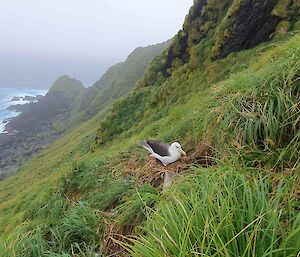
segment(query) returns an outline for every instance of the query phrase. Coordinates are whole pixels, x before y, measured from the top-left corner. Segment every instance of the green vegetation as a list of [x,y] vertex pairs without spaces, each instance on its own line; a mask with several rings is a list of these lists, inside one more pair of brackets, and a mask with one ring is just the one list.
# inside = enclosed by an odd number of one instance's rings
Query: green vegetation
[[66,75],[59,77],[53,84],[50,90],[49,89],[49,93],[56,92],[62,92],[66,94],[67,96],[70,95],[74,97],[75,96],[81,93],[84,91],[84,87],[81,82],[75,79],[73,79]]
[[[283,202],[286,197],[289,197],[293,188],[293,181],[287,180],[279,181],[277,186],[267,177],[250,177],[244,174],[248,170],[235,171],[227,165],[221,165],[217,170],[211,169],[195,169],[192,173],[178,181],[171,191],[166,194],[166,199],[161,201],[156,207],[155,213],[149,217],[142,229],[142,236],[128,239],[134,244],[122,244],[129,250],[130,256],[252,256],[296,256],[300,241],[299,212],[298,216],[290,205]],[[287,226],[282,224],[282,220],[289,220]]]
[[[189,58],[172,66],[172,72],[166,76],[164,70],[169,54],[176,48],[177,38],[165,53],[153,60],[143,78],[129,95],[115,102],[110,110],[105,113],[100,112],[68,133],[39,155],[33,158],[22,167],[19,173],[0,182],[0,251],[3,256],[55,256],[59,257],[80,256],[171,256],[275,256],[295,257],[300,250],[299,182],[300,174],[300,102],[300,35],[294,32],[247,50],[232,53],[223,59],[211,60],[211,52],[216,42],[215,34],[208,31],[202,40],[186,47]],[[174,184],[163,193],[161,184],[164,167],[150,162],[146,154],[137,144],[142,138],[158,138],[170,142],[178,139],[188,153],[188,158],[170,167],[180,171]],[[230,0],[221,7],[215,1],[209,1],[209,11],[218,10],[212,18],[220,23],[226,17],[226,10],[232,6]],[[194,31],[198,13],[196,4],[186,20],[185,27],[190,26],[188,31]]]
[[299,72],[300,68],[299,55],[299,50],[295,44],[292,50],[285,51],[285,59],[278,59],[281,61],[272,63],[265,67],[258,65],[231,78],[221,85],[217,94],[214,108],[215,115],[214,120],[215,124],[220,124],[217,133],[218,136],[233,145],[240,156],[246,156],[247,161],[253,163],[257,161],[267,163],[274,167],[278,166],[283,169],[287,167],[293,167],[298,164],[299,160],[300,139],[299,122],[299,103],[300,95]]
[[85,121],[94,116],[99,112],[103,113],[110,107],[113,102],[129,93],[134,87],[137,81],[141,79],[148,65],[155,56],[161,54],[165,48],[167,48],[171,41],[166,42],[146,47],[139,47],[132,52],[124,62],[115,65],[109,68],[107,72],[103,75],[101,79],[96,82],[81,99],[71,114],[70,123],[76,125],[80,122]]

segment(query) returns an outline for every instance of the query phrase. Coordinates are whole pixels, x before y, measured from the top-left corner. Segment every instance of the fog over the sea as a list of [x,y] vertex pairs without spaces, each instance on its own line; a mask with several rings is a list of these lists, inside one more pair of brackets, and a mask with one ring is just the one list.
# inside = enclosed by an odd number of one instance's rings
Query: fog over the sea
[[122,0],[116,1],[106,0],[10,0],[1,2],[0,9],[0,32],[1,36],[0,51],[0,87],[49,87],[55,78],[63,74],[67,74],[80,80],[87,86],[91,86],[105,71],[111,65],[125,59],[128,54],[138,46],[145,46],[168,40],[181,28],[184,18],[193,2],[192,0]]

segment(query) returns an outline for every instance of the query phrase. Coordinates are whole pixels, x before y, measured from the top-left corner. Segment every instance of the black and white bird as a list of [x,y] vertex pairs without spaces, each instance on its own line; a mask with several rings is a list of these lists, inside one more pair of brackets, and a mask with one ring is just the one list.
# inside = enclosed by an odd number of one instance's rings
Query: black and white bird
[[175,142],[170,145],[167,144],[160,141],[152,140],[144,140],[140,142],[142,146],[151,153],[151,156],[159,160],[162,164],[166,166],[167,165],[175,162],[180,159],[181,155],[181,154],[186,155],[186,154],[182,149],[181,145],[177,142]]

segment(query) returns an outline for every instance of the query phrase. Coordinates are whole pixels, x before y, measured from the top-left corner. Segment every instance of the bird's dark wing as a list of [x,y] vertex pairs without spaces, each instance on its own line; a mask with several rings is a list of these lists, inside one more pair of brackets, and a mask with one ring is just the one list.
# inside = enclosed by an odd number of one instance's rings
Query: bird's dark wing
[[161,156],[168,156],[170,155],[169,150],[169,145],[164,143],[160,141],[154,140],[147,140],[148,145],[152,148],[154,152]]

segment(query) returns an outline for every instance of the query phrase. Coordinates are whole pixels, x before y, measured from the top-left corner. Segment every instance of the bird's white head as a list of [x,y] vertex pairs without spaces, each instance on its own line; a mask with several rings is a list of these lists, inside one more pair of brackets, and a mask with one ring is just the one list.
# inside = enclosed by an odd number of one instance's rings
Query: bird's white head
[[177,142],[175,142],[171,144],[170,149],[171,152],[176,152],[180,154],[181,156],[181,154],[186,155],[186,154],[182,149],[181,145]]

